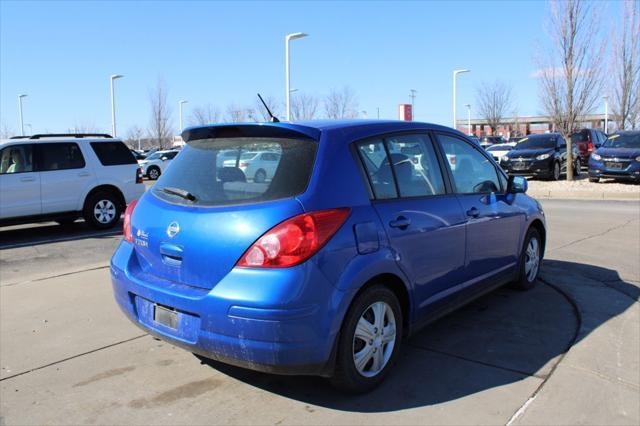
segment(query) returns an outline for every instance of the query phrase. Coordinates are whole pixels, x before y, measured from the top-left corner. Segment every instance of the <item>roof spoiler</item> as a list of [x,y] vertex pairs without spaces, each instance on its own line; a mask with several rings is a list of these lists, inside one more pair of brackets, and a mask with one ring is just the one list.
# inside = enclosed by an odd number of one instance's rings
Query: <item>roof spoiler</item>
[[195,140],[219,138],[261,137],[266,138],[279,138],[298,139],[302,137],[319,140],[320,135],[320,131],[311,127],[301,126],[293,126],[274,124],[245,124],[223,125],[216,125],[201,127],[194,127],[186,129],[181,134],[182,138],[186,143]]
[[72,137],[73,138],[97,137],[113,139],[111,135],[103,133],[60,133],[58,134],[36,134],[27,138],[29,139],[34,140],[46,138]]

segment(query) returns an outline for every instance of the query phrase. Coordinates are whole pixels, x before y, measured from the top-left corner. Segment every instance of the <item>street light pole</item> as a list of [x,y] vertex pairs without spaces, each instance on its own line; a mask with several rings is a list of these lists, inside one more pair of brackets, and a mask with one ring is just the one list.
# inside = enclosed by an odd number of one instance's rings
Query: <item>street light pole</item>
[[604,132],[607,133],[608,131],[608,96],[605,96],[603,97],[604,101],[604,107],[605,111],[604,113],[605,117]]
[[417,90],[415,89],[410,89],[411,107],[411,120],[414,121],[415,113],[414,107],[414,103],[416,95]]
[[290,86],[290,52],[289,54],[290,40],[302,38],[308,36],[308,34],[299,32],[286,35],[285,40],[285,90],[286,112],[286,120],[290,122],[290,93],[291,95]]
[[467,119],[467,123],[468,131],[467,135],[471,135],[471,106],[470,104],[466,104],[468,114]]
[[177,103],[179,103],[179,131],[182,132],[183,126],[183,112],[182,105],[189,102],[186,100],[181,100]]
[[459,70],[454,70],[453,73],[453,123],[453,127],[455,130],[457,125],[456,120],[456,86],[457,76],[458,74],[470,72],[470,70],[466,69],[463,69]]
[[124,77],[125,76],[116,74],[110,76],[110,84],[111,104],[112,126],[112,136],[116,138],[116,122],[115,110],[114,87],[114,80]]
[[18,105],[19,117],[19,121],[21,132],[20,136],[24,136],[24,132],[23,113],[22,102],[22,98],[27,97],[27,94],[22,94],[18,95]]

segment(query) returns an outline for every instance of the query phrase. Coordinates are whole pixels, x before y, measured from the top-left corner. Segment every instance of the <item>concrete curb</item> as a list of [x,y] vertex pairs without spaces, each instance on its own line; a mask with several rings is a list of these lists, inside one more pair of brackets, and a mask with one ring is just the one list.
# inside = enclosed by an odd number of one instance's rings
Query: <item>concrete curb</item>
[[546,199],[570,199],[593,200],[613,200],[636,201],[640,201],[640,191],[636,192],[599,192],[579,190],[541,190],[536,191],[528,191],[527,194],[535,198]]

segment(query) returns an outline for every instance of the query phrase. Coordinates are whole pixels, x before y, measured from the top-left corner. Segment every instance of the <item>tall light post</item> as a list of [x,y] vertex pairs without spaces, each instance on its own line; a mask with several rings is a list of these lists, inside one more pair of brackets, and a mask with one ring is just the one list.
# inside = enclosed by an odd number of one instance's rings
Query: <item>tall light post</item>
[[416,96],[417,90],[415,89],[410,89],[411,107],[411,117],[412,121],[414,121],[415,113],[414,107],[414,103]]
[[453,128],[456,129],[456,124],[457,126],[456,119],[456,86],[457,76],[458,74],[470,72],[470,70],[466,69],[461,69],[459,70],[454,70],[453,73],[453,124]]
[[604,102],[604,113],[605,117],[604,130],[605,133],[608,133],[608,96],[603,96]]
[[22,100],[23,98],[29,96],[26,94],[21,94],[19,95],[18,96],[18,103],[19,121],[21,132],[20,136],[24,136],[24,130],[23,115]]
[[179,131],[182,132],[183,126],[183,110],[182,105],[189,102],[186,100],[181,100],[178,102],[179,106]]
[[116,74],[110,76],[110,84],[111,104],[112,126],[112,136],[116,138],[116,120],[115,110],[114,87],[114,80],[124,77],[125,76]]
[[290,86],[290,55],[289,51],[290,45],[290,41],[296,39],[302,38],[308,36],[308,34],[299,32],[286,35],[285,40],[285,81],[286,89],[285,87],[286,110],[286,120],[290,122],[290,93],[291,95]]
[[471,105],[469,104],[465,104],[465,105],[467,108],[467,124],[468,130],[467,135],[471,135]]

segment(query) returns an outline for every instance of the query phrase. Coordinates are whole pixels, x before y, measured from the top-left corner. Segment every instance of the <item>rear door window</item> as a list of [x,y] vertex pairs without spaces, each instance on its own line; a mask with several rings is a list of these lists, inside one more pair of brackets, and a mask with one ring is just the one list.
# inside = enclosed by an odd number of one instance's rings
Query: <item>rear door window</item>
[[104,166],[109,166],[131,164],[138,164],[134,156],[130,150],[123,142],[91,142],[90,144],[100,162]]
[[40,164],[39,171],[49,171],[73,169],[80,169],[85,167],[85,161],[81,151],[77,143],[47,143],[36,146],[40,151],[39,159]]
[[[309,139],[246,137],[228,138],[202,139],[189,142],[162,175],[151,191],[156,196],[171,203],[206,206],[218,206],[254,203],[292,197],[301,194],[306,190],[314,164],[317,147],[317,142]],[[261,182],[255,182],[252,161],[261,152],[274,154],[276,159],[273,173]]]
[[393,166],[401,197],[409,197],[438,195],[446,193],[442,175],[435,151],[431,142],[426,135],[413,134],[415,135],[405,135],[393,136],[385,138],[393,162]]

